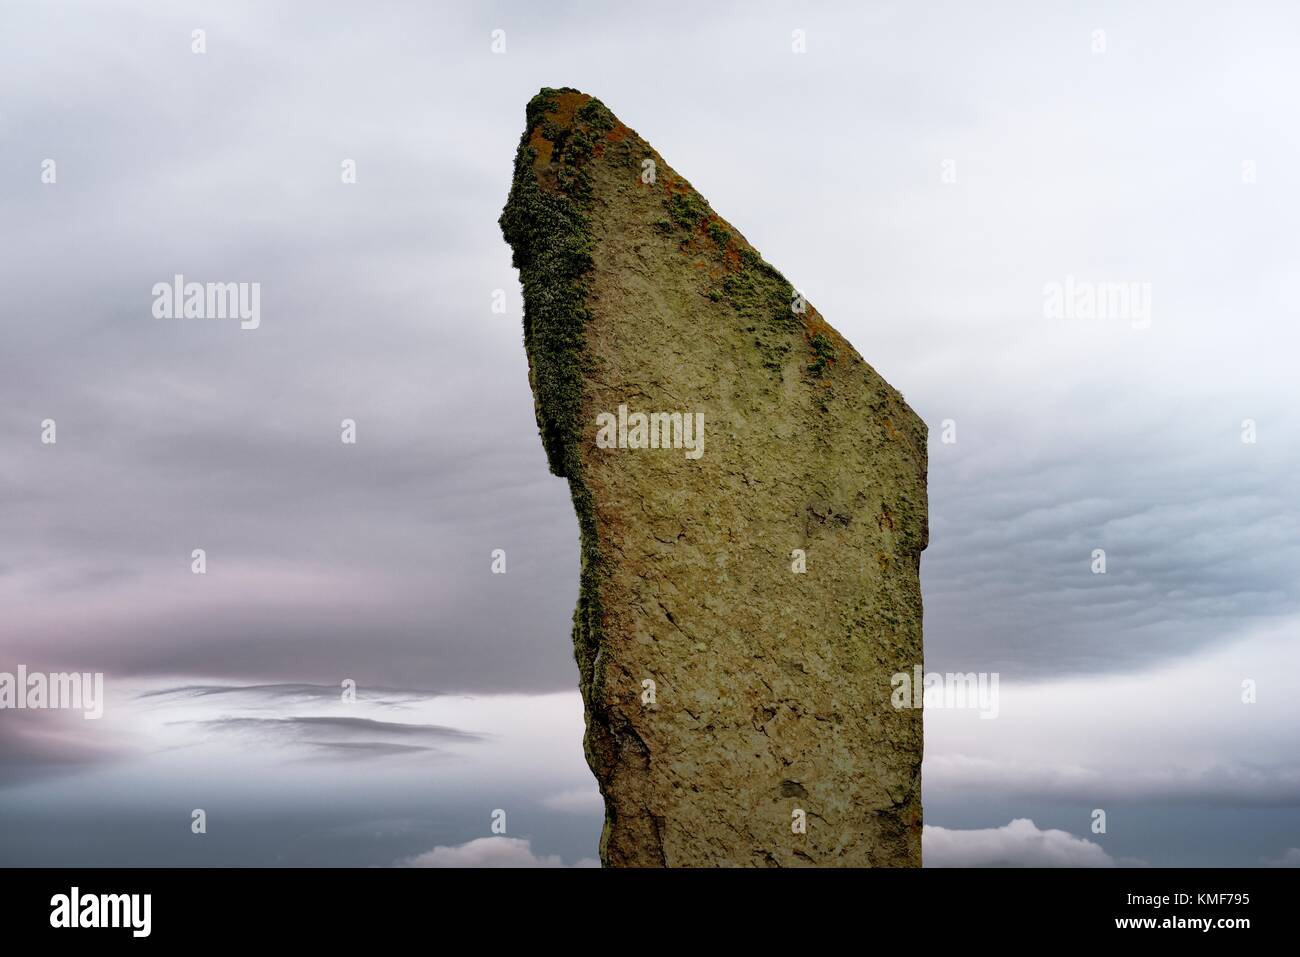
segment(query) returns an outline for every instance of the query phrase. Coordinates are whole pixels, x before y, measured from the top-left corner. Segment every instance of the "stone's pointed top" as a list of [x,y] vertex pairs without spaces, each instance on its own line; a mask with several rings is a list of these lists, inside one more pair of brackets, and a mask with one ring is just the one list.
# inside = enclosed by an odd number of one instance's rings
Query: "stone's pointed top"
[[[527,123],[516,155],[514,183],[500,223],[527,288],[526,269],[554,291],[555,302],[534,304],[534,320],[525,316],[526,346],[536,329],[553,347],[529,351],[539,424],[552,470],[563,477],[569,475],[568,453],[574,428],[578,344],[586,309],[576,291],[588,271],[593,240],[588,219],[593,203],[634,200],[628,211],[676,241],[677,252],[689,254],[691,268],[713,281],[706,297],[732,306],[727,316],[764,321],[750,331],[767,367],[776,369],[792,351],[816,381],[827,381],[856,365],[889,395],[889,403],[899,409],[889,425],[924,458],[927,426],[799,292],[649,144],[614,115],[599,99],[573,88],[543,88],[527,103]],[[804,342],[792,348],[772,327],[800,333]]]
[[557,89],[553,88],[543,88],[529,102],[526,108],[526,120],[531,128],[545,121],[556,129],[567,129],[572,127],[579,111],[594,103],[590,109],[613,118],[605,105],[593,97],[578,90],[566,87]]
[[591,95],[585,93],[575,88],[565,86],[557,88],[547,87],[542,87],[539,91],[528,103],[529,110],[535,108],[540,104],[550,105],[561,97],[577,97],[584,101],[592,99]]
[[587,720],[586,754],[607,803],[602,860],[619,865],[920,865],[920,711],[891,705],[892,677],[922,662],[919,556],[927,541],[926,427],[899,395],[773,266],[641,137],[591,95],[565,88],[542,90],[528,105],[502,225],[524,288],[524,338],[539,430],[551,470],[569,480],[582,542],[581,585],[573,638]]

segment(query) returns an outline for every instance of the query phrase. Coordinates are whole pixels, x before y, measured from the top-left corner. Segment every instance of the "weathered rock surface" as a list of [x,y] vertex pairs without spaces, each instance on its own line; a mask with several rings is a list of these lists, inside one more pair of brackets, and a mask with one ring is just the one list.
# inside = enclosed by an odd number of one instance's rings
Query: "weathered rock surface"
[[[921,860],[922,712],[891,705],[891,676],[923,663],[919,557],[927,542],[926,426],[895,391],[792,288],[653,148],[595,99],[576,91],[546,89],[529,103],[510,196],[500,221],[525,291],[524,337],[540,432],[553,473],[568,478],[580,528],[583,561],[573,640],[586,712],[585,751],[607,805],[601,859],[613,866],[815,865],[918,866]],[[597,435],[634,447],[643,436],[634,412],[703,413],[705,442],[698,458],[686,448],[601,447]],[[608,422],[626,406],[627,442]]]

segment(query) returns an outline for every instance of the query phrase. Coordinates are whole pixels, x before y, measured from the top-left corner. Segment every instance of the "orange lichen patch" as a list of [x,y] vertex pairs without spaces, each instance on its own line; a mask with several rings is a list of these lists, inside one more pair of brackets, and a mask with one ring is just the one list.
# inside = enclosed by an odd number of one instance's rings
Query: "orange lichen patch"
[[[555,107],[547,114],[550,122],[562,129],[572,126],[576,111],[592,97],[575,91],[562,93],[556,98]],[[535,152],[534,169],[541,176],[546,168],[550,165],[553,153],[554,145],[543,133],[543,128],[540,123],[530,134],[529,144]]]
[[805,310],[800,316],[804,327],[805,339],[810,343],[815,336],[820,335],[837,345],[843,342],[842,338],[833,327],[829,325],[819,312],[809,303],[805,302]]
[[535,178],[540,188],[547,193],[555,193],[559,191],[558,178],[555,170],[551,166],[554,144],[544,136],[540,126],[534,129],[529,139],[529,145],[534,151],[533,169]]
[[535,152],[534,164],[535,171],[547,166],[550,162],[554,144],[543,135],[541,127],[539,126],[533,130],[529,140],[529,145]]
[[[534,151],[534,170],[540,184],[549,191],[554,191],[557,183],[554,171],[549,169],[554,151],[554,143],[543,134],[543,125],[540,124],[532,130],[529,139],[529,145]],[[574,116],[578,108],[592,98],[588,95],[574,92],[560,94],[557,98],[555,108],[547,114],[550,121],[561,128],[569,127],[573,124]]]
[[[700,223],[700,230],[716,242],[722,255],[724,273],[735,273],[741,269],[740,246],[737,233],[732,226],[716,214],[712,214]],[[716,225],[728,235],[725,241],[717,242],[716,237],[710,227]]]
[[560,93],[556,100],[556,108],[549,113],[551,119],[558,127],[566,128],[571,126],[577,109],[590,100],[590,96],[575,91]]
[[629,137],[632,133],[631,129],[620,122],[615,128],[606,133],[604,138],[609,142],[619,142]]
[[890,438],[897,438],[898,434],[895,429],[891,420],[889,417],[884,417],[883,423]]
[[[741,268],[740,250],[735,231],[726,221],[716,214],[711,214],[701,220],[696,229],[718,247],[722,257],[722,270],[715,272],[716,276],[739,272]],[[716,226],[726,233],[726,240],[719,241],[712,227]]]

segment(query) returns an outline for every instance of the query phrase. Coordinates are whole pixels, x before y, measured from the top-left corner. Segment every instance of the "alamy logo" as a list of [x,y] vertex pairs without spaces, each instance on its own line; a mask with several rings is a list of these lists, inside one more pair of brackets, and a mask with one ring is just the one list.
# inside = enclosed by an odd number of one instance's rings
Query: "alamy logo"
[[704,454],[704,412],[656,412],[628,412],[628,405],[620,404],[617,414],[602,412],[596,416],[596,445],[602,449],[684,449],[686,459],[697,460]]
[[1064,282],[1050,282],[1044,285],[1044,317],[1048,319],[1085,320],[1128,320],[1133,329],[1147,329],[1151,324],[1151,284],[1147,282],[1101,282],[1079,281],[1072,275],[1067,275]]
[[151,894],[81,894],[78,887],[73,886],[69,894],[54,895],[50,901],[51,906],[50,925],[55,928],[130,928],[136,938],[149,937],[151,930]]
[[952,673],[924,672],[922,666],[916,665],[911,673],[901,671],[891,677],[891,703],[896,710],[912,708],[979,709],[981,719],[996,719],[1000,713],[999,696],[999,673]]
[[175,274],[171,283],[160,282],[151,287],[154,298],[152,313],[155,318],[218,319],[239,318],[241,328],[246,330],[257,329],[260,324],[260,283],[256,282],[186,282],[182,274]]
[[103,673],[54,673],[28,672],[26,665],[19,665],[16,673],[0,672],[0,709],[57,709],[82,710],[85,719],[100,719],[103,714]]

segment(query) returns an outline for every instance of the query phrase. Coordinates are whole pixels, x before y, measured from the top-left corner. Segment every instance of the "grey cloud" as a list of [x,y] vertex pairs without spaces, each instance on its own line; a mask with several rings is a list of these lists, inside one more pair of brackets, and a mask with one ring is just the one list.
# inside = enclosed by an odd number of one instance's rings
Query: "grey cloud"
[[[341,690],[338,686],[301,683],[277,683],[273,684],[239,685],[206,685],[198,684],[154,689],[141,692],[136,696],[142,699],[173,696],[193,698],[204,698],[218,696],[246,696],[271,700],[280,699],[313,699],[335,701],[340,699]],[[380,687],[369,687],[359,690],[367,699],[386,704],[392,704],[407,700],[419,700],[431,697],[433,692],[420,690]]]
[[294,734],[305,731],[334,733],[345,736],[355,736],[359,734],[390,735],[401,737],[418,737],[451,741],[476,741],[484,739],[484,735],[445,726],[424,724],[409,724],[364,718],[315,716],[272,718],[244,717],[226,717],[190,722],[213,730],[283,732]]
[[325,753],[318,759],[328,761],[339,758],[346,759],[355,757],[359,759],[410,755],[417,754],[427,755],[437,750],[431,747],[393,743],[363,741],[353,742],[331,741],[309,741],[301,742],[307,746],[318,749]]
[[6,710],[0,713],[0,787],[22,784],[40,777],[78,773],[118,760],[126,751],[117,740],[100,732],[98,726],[89,729],[78,725],[87,723],[78,713],[71,718],[64,712],[21,710]]
[[1147,769],[1121,768],[1109,763],[1081,764],[1075,759],[1034,762],[938,754],[926,760],[927,785],[942,793],[978,795],[984,799],[994,796],[1010,800],[1069,800],[1085,794],[1092,801],[1156,804],[1166,806],[1191,805],[1205,807],[1292,808],[1300,806],[1300,772],[1289,762],[1249,763],[1225,759],[1206,768],[1189,768],[1154,758]]
[[[1103,407],[1101,418],[1072,416],[1048,402],[1047,420],[1035,421],[1042,408],[1027,412],[1028,440],[977,415],[958,419],[958,443],[944,447],[931,432],[932,543],[921,562],[927,606],[927,650],[936,666],[998,670],[1027,677],[1085,672],[1119,672],[1188,652],[1300,607],[1300,581],[1293,572],[1300,562],[1300,516],[1284,476],[1299,466],[1295,445],[1243,446],[1237,424],[1225,419],[1210,429],[1202,424],[1215,413],[1201,399],[1185,399],[1184,420],[1164,424],[1142,409],[1125,421],[1120,410]],[[1090,569],[1093,548],[1106,550],[1107,574],[1095,576]]]

